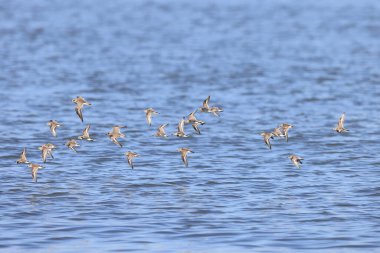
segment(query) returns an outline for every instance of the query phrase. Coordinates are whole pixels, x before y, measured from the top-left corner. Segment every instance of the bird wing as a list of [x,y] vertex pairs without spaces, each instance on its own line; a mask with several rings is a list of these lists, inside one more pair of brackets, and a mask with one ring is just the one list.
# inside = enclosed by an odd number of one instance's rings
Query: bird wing
[[78,116],[81,120],[83,122],[82,106],[82,105],[79,105],[75,107],[75,111]]
[[113,126],[112,128],[112,132],[110,133],[115,134],[121,134],[121,130],[120,132],[121,128],[120,126]]
[[37,174],[38,168],[36,167],[32,167],[31,171],[32,173],[32,179],[35,181],[37,181]]
[[132,158],[133,157],[129,156],[126,158],[128,159],[128,163],[132,168],[133,170],[133,163]]
[[343,113],[340,118],[338,123],[338,127],[340,128],[344,128],[345,113]]
[[146,120],[149,125],[150,126],[151,126],[151,122],[152,122],[151,118],[152,116],[152,112],[151,111],[147,111],[146,116]]
[[43,148],[42,151],[42,158],[43,162],[46,162],[47,156],[49,152],[50,151],[46,148]]
[[111,139],[113,142],[114,143],[120,147],[122,147],[122,144],[119,142],[118,141],[116,138],[117,137],[111,137]]
[[87,125],[83,132],[83,137],[88,138],[89,138],[89,135],[90,125]]
[[198,124],[199,123],[195,123],[193,124],[192,125],[193,129],[199,134],[201,134]]
[[269,138],[271,137],[264,136],[264,140],[266,145],[268,145],[271,150],[270,138],[269,140]]
[[181,156],[182,160],[184,163],[186,167],[188,167],[187,152],[182,152]]
[[210,97],[209,95],[204,101],[203,104],[203,108],[205,108],[209,109],[209,105]]
[[184,133],[184,122],[185,122],[182,118],[178,125],[178,132]]
[[24,148],[20,156],[20,159],[24,161],[27,161],[26,154],[26,149]]
[[50,130],[53,136],[55,137],[56,135],[56,131],[57,125],[55,124],[50,124]]

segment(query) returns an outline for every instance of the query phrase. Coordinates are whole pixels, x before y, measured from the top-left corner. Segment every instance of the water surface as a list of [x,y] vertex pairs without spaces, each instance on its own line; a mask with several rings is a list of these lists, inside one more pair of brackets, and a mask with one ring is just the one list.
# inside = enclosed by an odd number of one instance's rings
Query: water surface
[[[380,247],[380,146],[379,141],[380,127],[379,101],[380,93],[380,4],[376,1],[244,1],[67,1],[0,1],[0,105],[2,109],[1,123],[0,252],[79,252],[255,252],[380,252]],[[173,137],[158,139],[152,136],[159,124],[169,123],[168,132],[173,133],[179,120],[198,107],[209,94],[212,104],[222,106],[225,111],[219,118],[206,114],[197,115],[207,123],[201,127],[202,135],[195,135],[190,126],[186,128],[191,137],[184,139]],[[56,144],[55,160],[49,160],[45,169],[40,171],[38,184],[32,182],[29,168],[14,163],[25,146],[31,161],[41,163],[38,146],[48,142]],[[272,151],[266,148],[259,134],[284,122],[294,124],[288,143],[283,140],[274,140]],[[81,142],[77,155],[63,145],[67,139],[80,135],[86,124],[90,124],[96,143]],[[128,125],[123,148],[116,147],[105,135],[114,124]],[[81,123],[75,113],[71,99],[79,95],[84,97],[94,105],[84,109],[85,122]],[[346,127],[352,131],[342,136],[332,131],[342,111],[347,113]],[[189,157],[189,167],[185,169],[177,151],[178,147],[190,147],[196,152]],[[146,124],[143,109],[154,107],[161,114],[154,118],[152,128]],[[305,158],[303,169],[296,169],[286,157],[293,152]],[[131,170],[123,154],[130,149],[142,155],[135,160],[135,169]],[[46,124],[52,118],[65,125],[58,129],[58,137],[52,137]]]

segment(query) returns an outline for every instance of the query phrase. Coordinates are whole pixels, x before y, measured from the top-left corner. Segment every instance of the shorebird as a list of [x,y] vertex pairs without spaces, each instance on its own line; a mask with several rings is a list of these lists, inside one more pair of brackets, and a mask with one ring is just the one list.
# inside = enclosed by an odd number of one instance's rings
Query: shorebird
[[83,122],[83,118],[82,109],[84,105],[91,106],[91,103],[87,102],[83,97],[79,96],[77,96],[77,98],[72,99],[72,102],[76,103],[76,105],[75,109],[76,113],[82,122]]
[[50,120],[47,124],[50,128],[50,130],[53,136],[56,137],[57,133],[56,135],[56,128],[61,126],[62,125],[55,120]]
[[194,111],[188,115],[187,121],[186,119],[185,122],[187,124],[197,122],[201,124],[201,125],[205,124],[205,122],[197,119],[195,115],[195,113],[198,111],[196,110]]
[[31,163],[27,160],[26,153],[26,149],[25,147],[20,155],[20,157],[17,161],[17,164],[26,164]]
[[156,133],[155,132],[155,136],[160,137],[167,137],[165,130],[165,127],[169,124],[164,124],[160,125]]
[[203,102],[203,103],[202,107],[199,108],[200,112],[210,112],[209,102],[210,100],[210,96],[208,96]]
[[188,163],[187,156],[189,152],[192,153],[194,153],[191,149],[187,148],[179,148],[178,151],[179,152],[181,153],[181,157],[183,162],[184,162],[185,166],[188,167]]
[[76,152],[77,152],[76,147],[79,147],[80,146],[75,139],[69,139],[71,140],[67,141],[65,145],[70,149]]
[[33,164],[28,164],[28,167],[31,168],[32,178],[33,181],[36,182],[37,182],[37,177],[38,169],[46,168],[43,166],[41,166],[37,164],[35,164],[31,163]]
[[334,130],[339,133],[341,133],[349,131],[349,130],[344,128],[345,115],[345,111],[341,116],[337,125],[333,130]]
[[296,155],[291,155],[289,156],[288,157],[297,168],[300,168],[300,164],[302,164],[302,160],[304,159]]
[[89,134],[90,126],[91,125],[87,125],[85,129],[84,128],[83,133],[82,135],[77,138],[81,140],[83,140],[84,139],[88,141],[93,141],[95,140],[91,138]]
[[222,111],[224,110],[218,107],[211,107],[210,110],[211,113],[214,113],[212,114],[218,117],[220,116],[220,112],[224,112]]
[[199,125],[203,125],[204,123],[203,124],[197,121],[192,124],[193,129],[198,133],[196,134],[201,134],[199,127]]
[[263,136],[265,144],[269,147],[270,150],[271,148],[270,138],[271,139],[273,139],[273,134],[271,133],[264,132],[259,135]]
[[157,112],[152,108],[149,108],[143,111],[146,113],[146,120],[149,126],[151,126],[152,120],[153,119],[151,119],[153,115],[157,115],[159,113]]
[[278,127],[274,129],[272,133],[274,137],[283,137],[285,136],[283,132],[281,127]]
[[122,147],[122,144],[119,143],[117,139],[118,138],[125,138],[125,134],[123,134],[120,132],[121,128],[128,128],[125,126],[113,126],[112,131],[107,133],[107,134],[109,137],[113,142],[114,143],[120,147]]
[[128,164],[132,167],[130,168],[134,169],[133,160],[133,158],[138,157],[139,157],[139,154],[138,154],[134,152],[129,151],[125,153],[126,158],[127,156]]
[[179,137],[188,137],[184,131],[184,128],[185,120],[183,119],[182,118],[178,125],[177,130],[177,132],[173,134],[176,136]]
[[41,150],[41,154],[43,162],[46,163],[47,157],[50,156],[53,160],[54,158],[54,157],[52,153],[53,149],[57,148],[55,146],[55,145],[48,143],[49,144],[44,144],[40,147],[37,149]]
[[285,137],[285,138],[288,143],[288,133],[289,129],[293,127],[293,125],[285,123],[281,124],[280,127],[281,127]]
[[220,108],[215,106],[211,107],[209,106],[210,96],[208,96],[204,101],[202,107],[199,108],[200,112],[204,112],[213,113],[213,115],[217,116],[221,116],[218,114],[224,110]]

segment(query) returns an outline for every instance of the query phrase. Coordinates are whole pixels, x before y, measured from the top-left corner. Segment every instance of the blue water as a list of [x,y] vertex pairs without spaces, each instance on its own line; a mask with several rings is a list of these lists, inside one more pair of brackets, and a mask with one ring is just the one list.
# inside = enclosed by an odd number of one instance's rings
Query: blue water
[[[102,1],[17,0],[0,2],[0,96],[1,116],[0,252],[280,252],[380,252],[380,105],[380,4],[377,0],[307,1],[189,1]],[[168,123],[167,133],[174,133],[179,120],[198,107],[211,94],[211,104],[224,107],[220,119],[209,114],[197,114],[206,124],[201,127],[202,135],[196,135],[189,125],[185,129],[192,137],[159,139],[152,136],[159,124]],[[57,145],[54,160],[49,160],[39,172],[38,182],[33,184],[29,168],[15,163],[24,146],[31,161],[42,164],[38,147],[48,141]],[[294,124],[287,144],[284,140],[273,140],[271,151],[265,146],[260,133],[271,130],[282,122]],[[91,131],[96,142],[82,142],[76,154],[63,145],[70,138],[79,136],[87,123],[92,125]],[[118,148],[105,136],[113,125],[126,125],[124,147]],[[94,105],[84,108],[84,124],[76,115],[71,100],[80,94]],[[332,131],[342,112],[346,112],[346,127],[351,131],[341,135]],[[181,147],[190,147],[195,153],[189,155],[189,167],[185,168],[177,151]],[[146,124],[143,110],[151,106],[161,114],[154,117],[152,128]],[[51,118],[62,122],[57,138],[52,137],[46,124]],[[128,166],[124,153],[129,150],[139,153],[134,171]],[[294,153],[305,158],[302,169],[295,168],[286,156]]]

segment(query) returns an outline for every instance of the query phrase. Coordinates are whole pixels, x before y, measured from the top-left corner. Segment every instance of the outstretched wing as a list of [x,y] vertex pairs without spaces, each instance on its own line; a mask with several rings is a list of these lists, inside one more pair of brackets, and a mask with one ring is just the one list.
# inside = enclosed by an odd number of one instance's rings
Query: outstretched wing
[[208,110],[209,106],[210,96],[209,96],[204,100],[203,104],[203,108],[207,108]]
[[87,125],[83,132],[83,136],[86,138],[89,138],[89,135],[90,125]]
[[151,126],[152,120],[151,121],[152,113],[149,111],[147,111],[146,116],[146,120],[149,125],[150,126]]
[[21,154],[20,159],[24,161],[27,161],[26,154],[26,148],[24,148]]
[[182,161],[183,161],[186,167],[188,167],[187,153],[185,152],[183,152],[181,156],[182,157]]
[[43,148],[42,151],[42,159],[44,163],[46,162],[48,153],[49,153],[49,150],[47,148]]
[[345,113],[343,113],[340,118],[338,123],[338,127],[340,128],[344,128]]
[[199,127],[199,124],[197,123],[193,123],[195,124],[192,124],[193,129],[199,134],[201,134]]
[[184,119],[181,119],[181,120],[178,125],[178,132],[184,133],[184,121],[185,123]]
[[118,141],[116,138],[117,137],[111,137],[111,139],[113,142],[114,143],[120,147],[122,147],[122,144],[119,142]]
[[75,107],[75,111],[78,116],[81,120],[82,123],[83,121],[82,106],[79,106],[79,105]]

